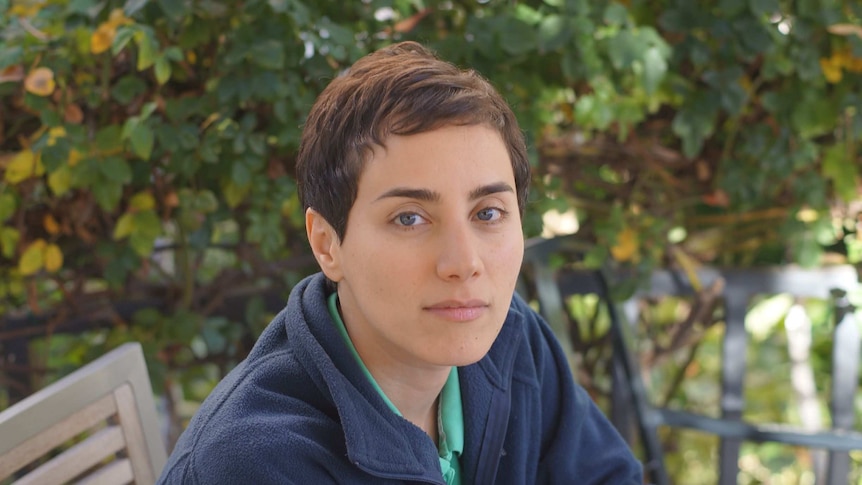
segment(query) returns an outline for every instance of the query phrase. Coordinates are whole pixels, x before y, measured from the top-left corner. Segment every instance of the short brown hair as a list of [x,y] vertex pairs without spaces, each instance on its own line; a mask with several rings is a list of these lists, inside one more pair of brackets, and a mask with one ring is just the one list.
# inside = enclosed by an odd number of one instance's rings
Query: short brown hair
[[332,226],[341,241],[345,238],[348,214],[357,196],[359,178],[373,146],[383,146],[389,135],[412,135],[451,125],[486,125],[498,131],[507,147],[513,169],[519,206],[523,215],[529,188],[530,170],[524,138],[513,112],[502,97],[487,80],[473,70],[462,70],[450,63],[440,60],[429,50],[415,42],[403,42],[379,50],[360,59],[344,74],[333,80],[320,95],[311,110],[304,126],[297,159],[297,179],[300,199],[304,208],[314,208]]

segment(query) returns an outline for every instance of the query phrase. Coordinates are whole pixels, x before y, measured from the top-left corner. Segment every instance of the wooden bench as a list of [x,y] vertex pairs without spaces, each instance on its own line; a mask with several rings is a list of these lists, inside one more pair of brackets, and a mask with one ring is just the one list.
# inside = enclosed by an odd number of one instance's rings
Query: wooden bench
[[[862,450],[862,434],[854,431],[854,404],[859,376],[860,336],[853,310],[846,296],[847,292],[859,290],[856,268],[847,266],[807,269],[789,267],[742,270],[701,269],[696,276],[704,287],[716,286],[724,310],[725,330],[722,338],[721,417],[659,407],[650,402],[641,375],[637,358],[633,354],[634,343],[630,323],[638,320],[638,300],[659,296],[688,296],[695,292],[685,274],[667,271],[654,272],[648,283],[626,301],[612,301],[608,282],[618,282],[627,275],[606,271],[592,270],[570,264],[555,268],[549,262],[562,256],[568,263],[579,262],[588,248],[574,236],[544,240],[528,240],[519,291],[526,297],[538,303],[540,311],[561,338],[568,353],[573,354],[572,346],[567,344],[569,323],[564,302],[572,295],[595,294],[603,301],[610,319],[609,337],[613,348],[612,376],[614,381],[610,413],[613,422],[627,439],[633,441],[632,430],[636,430],[644,451],[644,464],[647,477],[656,484],[670,484],[658,431],[660,427],[687,428],[719,437],[719,484],[737,484],[740,450],[742,442],[774,442],[829,451],[824,476],[818,477],[818,483],[846,484],[849,470],[849,450]],[[743,419],[744,403],[743,386],[746,373],[746,349],[748,342],[745,319],[751,299],[755,295],[784,293],[803,298],[830,299],[836,319],[832,352],[831,429],[812,431],[779,423],[751,423]]]
[[94,484],[153,484],[164,466],[166,455],[145,361],[140,344],[128,342],[67,376],[0,412],[0,483],[33,484],[42,485],[72,482]]

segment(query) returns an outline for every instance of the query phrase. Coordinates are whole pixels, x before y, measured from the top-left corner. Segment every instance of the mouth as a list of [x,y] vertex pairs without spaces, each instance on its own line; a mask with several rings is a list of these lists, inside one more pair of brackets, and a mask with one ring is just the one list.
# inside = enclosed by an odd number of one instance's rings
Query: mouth
[[452,300],[447,300],[424,308],[424,310],[444,319],[455,322],[466,322],[478,319],[489,309],[489,303],[479,300],[468,300],[464,301]]

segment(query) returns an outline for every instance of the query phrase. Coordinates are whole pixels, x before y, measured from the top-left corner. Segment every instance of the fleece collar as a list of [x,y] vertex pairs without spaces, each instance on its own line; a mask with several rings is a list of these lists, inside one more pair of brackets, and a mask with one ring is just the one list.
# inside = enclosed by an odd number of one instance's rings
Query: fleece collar
[[[290,346],[320,391],[332,399],[344,431],[348,457],[353,464],[378,477],[441,483],[438,452],[433,442],[422,430],[403,418],[393,413],[356,364],[353,357],[332,321],[327,308],[327,293],[324,275],[319,273],[300,282],[294,290],[294,295],[301,295],[300,304],[289,309],[285,324]],[[523,334],[517,312],[511,309],[502,329],[487,355],[476,364],[459,369],[464,397],[466,447],[471,446],[470,436],[475,434],[487,424],[490,405],[482,396],[508,392],[511,381],[515,353]],[[471,455],[471,450],[465,449],[465,455]]]

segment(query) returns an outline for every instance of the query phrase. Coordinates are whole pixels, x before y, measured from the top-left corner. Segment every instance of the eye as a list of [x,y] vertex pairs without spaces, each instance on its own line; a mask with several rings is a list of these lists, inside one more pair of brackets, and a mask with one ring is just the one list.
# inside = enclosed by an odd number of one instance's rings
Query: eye
[[409,212],[399,214],[394,218],[393,222],[397,225],[409,227],[416,226],[428,222],[423,217],[416,213]]
[[476,214],[477,219],[484,222],[493,222],[501,219],[505,215],[505,211],[498,208],[491,207],[479,210]]

